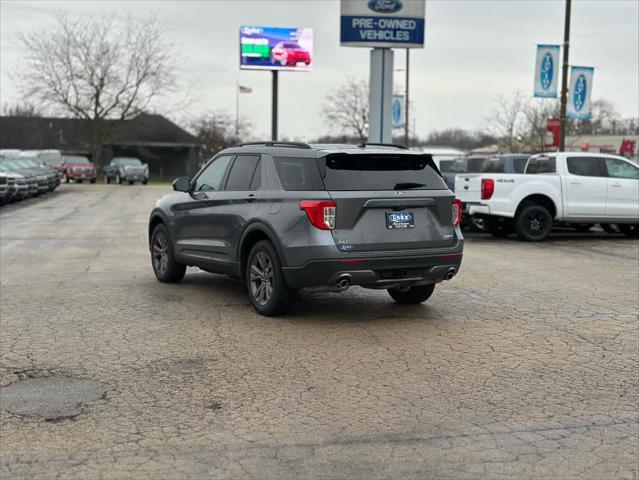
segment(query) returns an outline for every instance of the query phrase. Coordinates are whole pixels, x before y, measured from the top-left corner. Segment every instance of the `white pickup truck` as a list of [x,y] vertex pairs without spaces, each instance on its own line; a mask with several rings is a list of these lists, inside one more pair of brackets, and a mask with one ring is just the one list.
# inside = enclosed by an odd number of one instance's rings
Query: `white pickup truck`
[[571,224],[579,231],[586,231],[598,222],[606,227],[617,225],[618,229],[630,236],[637,237],[639,233],[639,167],[631,161],[619,156],[576,152],[567,152],[535,155],[528,160],[524,174],[500,174],[492,173],[470,174],[457,174],[455,181],[455,194],[463,202],[465,213],[473,217],[483,218],[488,231],[495,236],[505,237],[514,231],[523,239],[530,241],[540,241],[547,237],[555,223]]

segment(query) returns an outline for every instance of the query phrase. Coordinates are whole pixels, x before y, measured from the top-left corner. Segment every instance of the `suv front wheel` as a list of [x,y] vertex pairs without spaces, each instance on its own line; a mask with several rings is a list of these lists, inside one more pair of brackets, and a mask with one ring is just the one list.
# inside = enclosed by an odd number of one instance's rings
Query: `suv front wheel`
[[427,284],[429,285],[416,286],[405,288],[393,288],[387,290],[389,294],[397,303],[404,304],[418,304],[423,302],[430,298],[435,288],[435,284]]
[[251,250],[246,265],[245,277],[247,286],[247,292],[250,300],[255,309],[259,314],[267,316],[276,316],[286,313],[290,306],[290,290],[283,276],[280,262],[272,245],[269,241],[264,240],[256,243]]

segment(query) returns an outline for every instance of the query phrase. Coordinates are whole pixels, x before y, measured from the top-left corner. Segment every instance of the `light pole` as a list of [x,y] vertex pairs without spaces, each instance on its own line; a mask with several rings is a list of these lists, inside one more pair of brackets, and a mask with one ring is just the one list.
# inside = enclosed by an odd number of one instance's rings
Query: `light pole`
[[409,79],[410,57],[410,49],[406,48],[406,59],[405,92],[405,145],[408,149],[409,145]]
[[559,144],[559,151],[563,152],[565,149],[566,123],[566,109],[567,101],[568,79],[569,53],[570,24],[571,10],[571,0],[566,0],[565,7],[565,20],[564,33],[563,54],[562,77],[562,84],[560,106],[560,121]]
[[405,109],[404,142],[405,146],[409,148],[409,82],[410,60],[410,49],[406,48],[406,64],[405,68],[398,68],[393,71],[400,72],[405,72],[405,94],[404,98],[405,102]]

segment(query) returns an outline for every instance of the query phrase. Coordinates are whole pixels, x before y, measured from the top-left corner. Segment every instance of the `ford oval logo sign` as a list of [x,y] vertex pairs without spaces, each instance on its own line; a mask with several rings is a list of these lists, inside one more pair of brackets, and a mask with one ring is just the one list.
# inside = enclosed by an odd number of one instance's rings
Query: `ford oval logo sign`
[[368,8],[373,11],[379,13],[395,13],[401,10],[403,7],[401,0],[369,0],[368,4]]
[[586,100],[587,90],[587,83],[585,75],[581,74],[577,79],[574,90],[573,95],[573,103],[575,111],[580,112],[583,108]]
[[551,53],[547,52],[544,57],[541,64],[540,73],[540,83],[543,90],[547,90],[552,84],[554,71],[553,59]]

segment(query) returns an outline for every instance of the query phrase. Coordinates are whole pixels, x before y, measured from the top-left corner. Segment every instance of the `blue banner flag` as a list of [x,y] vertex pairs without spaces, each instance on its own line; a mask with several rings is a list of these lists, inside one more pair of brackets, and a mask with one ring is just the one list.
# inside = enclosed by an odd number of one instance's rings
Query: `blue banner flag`
[[571,70],[568,90],[567,109],[566,116],[570,119],[586,120],[590,118],[591,114],[591,97],[594,67],[571,66]]
[[535,67],[534,92],[534,97],[551,98],[556,98],[559,73],[559,58],[560,46],[556,45],[537,45],[537,54]]

